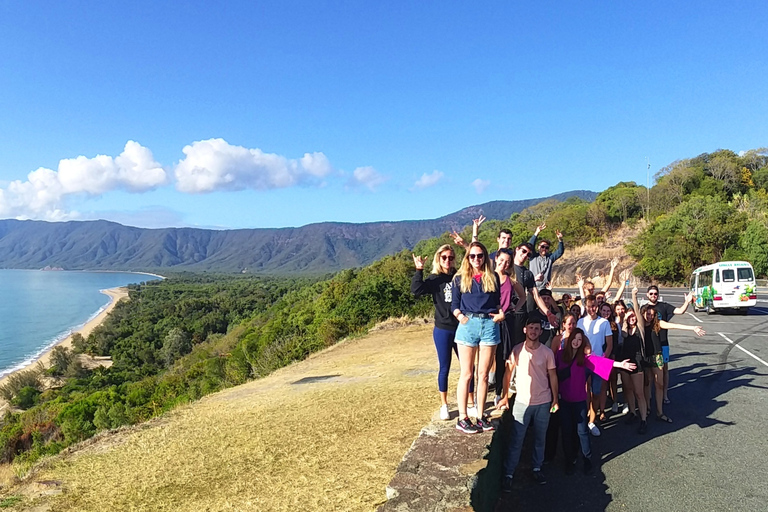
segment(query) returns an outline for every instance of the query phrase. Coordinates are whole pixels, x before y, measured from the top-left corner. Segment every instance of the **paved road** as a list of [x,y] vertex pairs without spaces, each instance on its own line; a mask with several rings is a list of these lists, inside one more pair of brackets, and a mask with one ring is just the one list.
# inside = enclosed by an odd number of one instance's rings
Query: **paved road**
[[[477,496],[476,509],[496,510],[673,511],[751,511],[768,510],[768,327],[768,300],[761,299],[748,315],[692,313],[676,316],[673,322],[702,326],[708,333],[703,339],[681,331],[671,333],[671,403],[664,410],[674,421],[672,425],[649,419],[649,431],[644,437],[636,434],[636,426],[625,425],[620,414],[608,420],[602,427],[603,436],[591,439],[596,468],[592,475],[565,476],[561,452],[553,464],[545,467],[549,482],[542,487],[525,478],[525,466],[521,466],[514,491],[489,500],[499,489],[493,482],[498,479],[506,434],[501,431],[494,435],[488,470],[478,476],[485,480],[486,497]],[[661,289],[663,300],[676,306],[682,304],[684,289]],[[524,455],[524,463],[530,462],[530,453]]]

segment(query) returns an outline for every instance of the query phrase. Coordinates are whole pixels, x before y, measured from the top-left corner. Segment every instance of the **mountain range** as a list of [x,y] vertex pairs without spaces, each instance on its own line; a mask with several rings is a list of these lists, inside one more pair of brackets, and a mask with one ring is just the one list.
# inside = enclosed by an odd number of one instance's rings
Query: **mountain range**
[[353,223],[325,222],[293,228],[269,228],[222,230],[187,228],[147,229],[127,226],[103,220],[91,221],[49,222],[26,220],[0,220],[0,268],[19,269],[61,268],[67,270],[180,271],[201,271],[267,273],[320,273],[366,265],[386,255],[395,253],[405,248],[411,249],[420,240],[437,236],[447,231],[464,228],[481,214],[490,219],[502,219],[547,199],[563,200],[575,196],[590,201],[595,199],[596,193],[582,190],[562,193],[550,197],[515,201],[494,201],[466,208],[436,219],[389,222]]

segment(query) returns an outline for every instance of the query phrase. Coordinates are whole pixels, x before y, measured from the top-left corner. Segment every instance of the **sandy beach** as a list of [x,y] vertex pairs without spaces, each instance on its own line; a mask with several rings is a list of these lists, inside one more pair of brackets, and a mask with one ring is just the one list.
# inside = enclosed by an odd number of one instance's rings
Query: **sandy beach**
[[[100,292],[110,297],[110,302],[98,315],[89,321],[76,331],[71,334],[78,332],[85,338],[92,332],[94,328],[101,324],[109,313],[115,306],[119,300],[128,296],[128,288],[120,287],[102,290]],[[68,348],[72,348],[72,335],[69,335],[57,344],[53,346],[34,361],[28,365],[16,371],[5,376],[0,379],[0,387],[4,384],[10,376],[19,371],[23,371],[35,365],[41,360],[47,369],[50,365],[50,355],[54,346],[62,346]],[[8,405],[4,400],[0,399],[0,413],[4,411]]]

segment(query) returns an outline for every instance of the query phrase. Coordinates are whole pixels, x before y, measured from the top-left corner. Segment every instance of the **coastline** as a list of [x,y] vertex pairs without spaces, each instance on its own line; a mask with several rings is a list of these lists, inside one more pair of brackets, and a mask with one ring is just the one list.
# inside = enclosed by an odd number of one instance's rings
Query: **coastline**
[[[73,329],[71,333],[64,338],[49,347],[38,357],[28,364],[9,373],[0,378],[0,386],[4,385],[11,376],[17,373],[28,369],[40,362],[47,368],[50,366],[50,358],[52,350],[57,346],[68,348],[72,348],[72,337],[74,333],[80,333],[83,337],[87,337],[94,329],[104,321],[106,317],[120,300],[128,296],[128,289],[124,287],[113,288],[100,290],[100,292],[108,296],[110,299],[109,303],[101,309],[101,311],[79,328]],[[0,398],[0,413],[4,412],[8,405],[4,400]]]

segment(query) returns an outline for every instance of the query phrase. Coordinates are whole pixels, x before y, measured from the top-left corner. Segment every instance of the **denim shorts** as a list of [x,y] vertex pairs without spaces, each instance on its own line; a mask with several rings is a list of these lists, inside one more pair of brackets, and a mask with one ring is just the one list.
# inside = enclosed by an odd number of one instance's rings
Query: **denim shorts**
[[490,346],[494,346],[500,343],[500,332],[499,325],[489,318],[469,317],[468,321],[464,324],[459,323],[456,333],[455,342],[458,344],[471,347],[476,347],[479,345]]
[[662,352],[663,360],[664,364],[665,364],[669,363],[670,357],[670,352],[668,344],[667,346],[662,346]]
[[602,384],[606,381],[596,374],[593,373],[591,378],[592,378],[591,382],[593,395],[598,395],[600,392],[602,385]]

